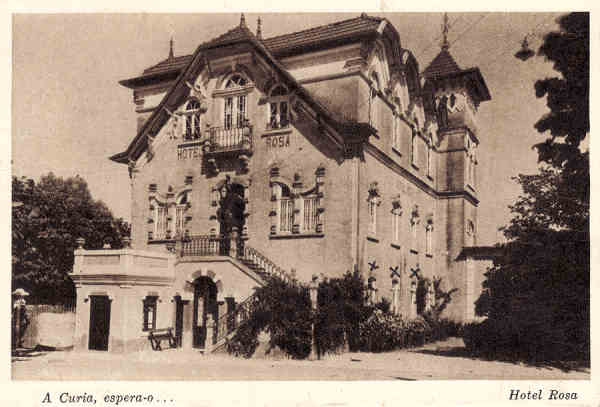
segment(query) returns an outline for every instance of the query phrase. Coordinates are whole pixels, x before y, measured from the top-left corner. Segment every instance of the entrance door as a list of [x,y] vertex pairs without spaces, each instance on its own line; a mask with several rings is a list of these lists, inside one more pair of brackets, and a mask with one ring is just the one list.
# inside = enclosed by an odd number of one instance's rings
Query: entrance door
[[[229,239],[233,228],[237,228],[239,234],[241,234],[245,221],[244,214],[245,210],[244,187],[238,184],[230,184],[227,182],[222,186],[220,191],[221,197],[218,212],[218,216],[220,224],[221,236],[224,238],[221,242],[219,255],[229,255],[230,245],[231,243]],[[244,248],[239,246],[243,240],[238,239],[238,251]]]
[[176,347],[182,347],[183,325],[183,315],[184,307],[183,302],[180,297],[176,297],[176,305],[175,328],[175,335]]
[[90,309],[89,345],[89,350],[95,350],[108,351],[110,320],[110,310],[111,312],[110,302],[108,296],[91,296],[90,301],[91,302]]
[[216,286],[209,278],[201,277],[195,281],[194,305],[193,320],[193,343],[195,348],[205,348],[207,337],[207,332],[208,314],[214,314],[216,307]]

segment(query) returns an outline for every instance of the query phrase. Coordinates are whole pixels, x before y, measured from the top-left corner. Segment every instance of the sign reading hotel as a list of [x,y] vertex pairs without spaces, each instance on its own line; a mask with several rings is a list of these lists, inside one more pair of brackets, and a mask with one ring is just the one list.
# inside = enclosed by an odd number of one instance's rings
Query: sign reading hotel
[[202,156],[202,145],[198,143],[193,143],[195,144],[179,145],[177,151],[177,157],[179,161],[191,159],[200,159]]

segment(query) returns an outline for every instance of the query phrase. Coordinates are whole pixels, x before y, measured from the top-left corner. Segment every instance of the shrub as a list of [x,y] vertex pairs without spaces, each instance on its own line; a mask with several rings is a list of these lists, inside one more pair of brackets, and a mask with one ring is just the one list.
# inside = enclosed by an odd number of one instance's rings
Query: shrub
[[312,316],[310,300],[307,288],[295,282],[289,283],[277,277],[269,277],[265,285],[255,289],[255,300],[248,320],[236,332],[227,345],[228,352],[237,356],[252,357],[259,343],[258,338],[259,334],[264,331],[269,334],[269,348],[267,352],[277,347],[293,358],[298,359],[306,358],[310,354],[312,337],[311,328]]
[[319,285],[318,298],[318,313],[316,318],[315,333],[318,350],[321,354],[337,351],[347,344],[350,350],[360,350],[359,331],[359,325],[369,317],[373,311],[372,307],[367,305],[364,279],[358,271],[352,272],[348,271],[343,277],[323,280]]

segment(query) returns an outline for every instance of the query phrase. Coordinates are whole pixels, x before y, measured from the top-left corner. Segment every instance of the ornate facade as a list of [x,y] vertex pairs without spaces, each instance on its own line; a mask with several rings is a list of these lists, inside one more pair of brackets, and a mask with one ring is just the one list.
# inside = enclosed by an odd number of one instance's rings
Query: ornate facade
[[[217,349],[243,316],[253,288],[267,273],[307,281],[315,274],[333,278],[355,268],[364,272],[374,299],[388,297],[395,312],[413,317],[437,301],[431,287],[418,294],[418,277],[441,278],[446,289],[458,288],[446,316],[463,321],[473,318],[472,302],[483,272],[461,256],[464,247],[477,246],[478,175],[476,150],[480,140],[476,119],[478,105],[491,97],[478,68],[460,69],[445,44],[439,54],[422,73],[411,51],[403,48],[399,34],[387,19],[362,15],[336,24],[265,39],[249,30],[243,16],[238,27],[200,45],[194,54],[169,58],[120,83],[133,90],[139,130],[127,149],[110,159],[128,166],[131,183],[132,248],[98,251],[77,250],[73,275],[78,291],[78,346],[91,349],[94,335],[106,335],[109,350],[129,350],[143,347],[147,333],[160,328],[172,328],[178,346]],[[110,327],[93,326],[90,316],[105,309],[105,297],[109,297]]]

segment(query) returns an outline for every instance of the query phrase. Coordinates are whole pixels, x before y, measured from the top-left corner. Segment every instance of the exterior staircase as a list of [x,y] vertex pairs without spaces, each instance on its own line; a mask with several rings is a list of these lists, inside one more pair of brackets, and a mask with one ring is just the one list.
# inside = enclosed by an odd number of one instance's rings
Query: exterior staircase
[[[181,247],[176,251],[181,259],[188,256],[199,257],[205,257],[224,256],[232,259],[240,266],[245,267],[260,278],[262,282],[270,276],[276,276],[290,282],[295,278],[295,271],[289,272],[278,266],[266,256],[257,250],[240,242],[221,237],[205,236],[191,236],[181,241]],[[228,339],[233,337],[240,326],[247,322],[256,303],[256,295],[252,294],[248,298],[237,304],[233,310],[219,317],[213,326],[217,334],[213,334],[214,343],[208,347],[208,352],[215,352],[224,348]],[[236,250],[231,250],[230,247],[236,247]]]

